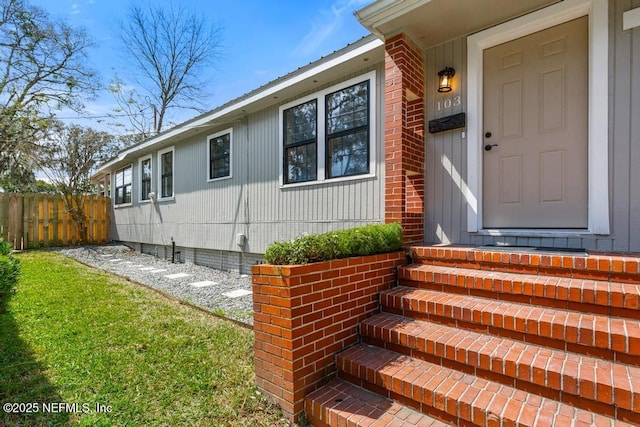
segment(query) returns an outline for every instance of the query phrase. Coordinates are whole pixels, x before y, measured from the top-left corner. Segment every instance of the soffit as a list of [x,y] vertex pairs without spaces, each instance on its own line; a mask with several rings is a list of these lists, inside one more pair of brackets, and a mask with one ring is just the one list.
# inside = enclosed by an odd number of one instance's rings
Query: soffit
[[558,2],[558,0],[405,0],[379,0],[357,12],[356,15],[362,24],[374,33],[386,37],[402,32],[407,34],[424,49],[428,48],[465,35],[471,34]]

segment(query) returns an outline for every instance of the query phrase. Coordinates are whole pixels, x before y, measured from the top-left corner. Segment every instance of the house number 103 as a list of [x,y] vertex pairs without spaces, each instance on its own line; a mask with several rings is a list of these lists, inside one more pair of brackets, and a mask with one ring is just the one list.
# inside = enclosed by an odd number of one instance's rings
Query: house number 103
[[456,97],[446,99],[443,101],[437,101],[437,111],[441,111],[443,108],[446,109],[451,108],[452,106],[456,107],[461,105],[461,96],[454,96]]

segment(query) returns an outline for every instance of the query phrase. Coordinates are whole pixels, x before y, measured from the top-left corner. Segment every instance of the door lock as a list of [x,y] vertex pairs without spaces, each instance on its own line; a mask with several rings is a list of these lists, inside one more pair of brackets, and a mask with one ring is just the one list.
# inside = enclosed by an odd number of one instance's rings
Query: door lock
[[484,146],[484,150],[487,151],[491,151],[493,147],[495,147],[499,145],[497,144],[488,144]]

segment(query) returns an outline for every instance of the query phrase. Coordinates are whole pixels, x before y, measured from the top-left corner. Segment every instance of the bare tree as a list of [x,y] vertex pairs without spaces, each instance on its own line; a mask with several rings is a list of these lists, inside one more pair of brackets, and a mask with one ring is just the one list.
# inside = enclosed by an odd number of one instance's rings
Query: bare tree
[[[151,136],[154,132],[153,123],[153,107],[149,105],[150,100],[145,100],[134,88],[128,87],[124,81],[118,77],[114,77],[108,87],[108,91],[112,93],[115,98],[118,105],[112,118],[119,117],[124,114],[128,119],[131,126],[126,135],[127,145],[135,144],[144,140]],[[121,122],[117,121],[112,124],[119,128],[123,126]]]
[[64,106],[79,111],[82,107],[81,96],[93,95],[97,87],[95,75],[87,66],[86,53],[92,43],[84,31],[70,27],[63,22],[53,21],[45,11],[29,4],[24,0],[0,0],[0,145],[0,174],[7,172],[13,164],[21,161],[21,156],[30,151],[37,140],[43,136],[52,119],[54,111]]
[[79,230],[80,237],[83,242],[87,242],[87,218],[84,211],[85,202],[87,197],[96,191],[90,180],[91,174],[97,164],[110,158],[118,147],[118,142],[108,133],[75,125],[66,127],[58,122],[55,122],[49,137],[42,143],[36,156],[39,166],[54,187],[63,195],[64,205]]
[[[221,28],[207,22],[204,16],[193,11],[188,11],[180,6],[171,5],[166,9],[150,4],[146,6],[131,5],[126,18],[120,25],[120,36],[125,50],[132,63],[137,78],[136,82],[143,92],[142,96],[148,96],[155,111],[153,131],[157,133],[161,131],[166,120],[168,110],[174,108],[187,108],[201,111],[207,82],[203,77],[211,74],[207,68],[213,65],[220,52]],[[140,99],[125,94],[123,98],[127,101],[136,100],[138,110],[148,107],[140,103]]]

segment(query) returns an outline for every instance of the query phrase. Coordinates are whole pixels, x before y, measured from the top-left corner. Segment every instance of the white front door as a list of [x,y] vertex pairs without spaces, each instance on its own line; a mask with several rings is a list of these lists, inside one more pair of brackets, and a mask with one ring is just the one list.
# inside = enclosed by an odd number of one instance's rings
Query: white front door
[[588,56],[588,18],[585,16],[484,50],[484,92],[483,155],[483,211],[485,228],[565,228],[582,229],[588,227],[588,89],[589,85]]

